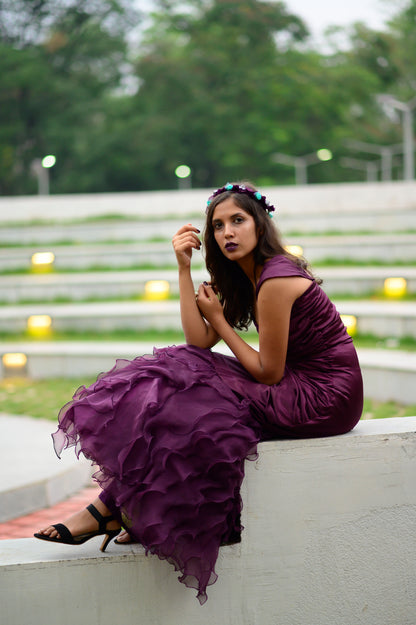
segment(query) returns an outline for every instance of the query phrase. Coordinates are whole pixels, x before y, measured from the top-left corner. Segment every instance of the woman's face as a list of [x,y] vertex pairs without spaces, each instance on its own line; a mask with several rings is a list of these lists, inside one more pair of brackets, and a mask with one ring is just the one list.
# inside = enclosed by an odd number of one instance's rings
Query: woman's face
[[216,206],[213,213],[212,219],[212,223],[215,239],[220,249],[225,256],[240,263],[252,257],[252,253],[256,246],[258,241],[258,234],[255,222],[253,217],[243,209],[236,204],[231,196]]

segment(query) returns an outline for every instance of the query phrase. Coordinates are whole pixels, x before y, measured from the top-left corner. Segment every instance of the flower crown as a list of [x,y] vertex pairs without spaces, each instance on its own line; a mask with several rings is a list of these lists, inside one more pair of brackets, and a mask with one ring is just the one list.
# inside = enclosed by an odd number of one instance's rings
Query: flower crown
[[258,191],[244,185],[235,184],[231,183],[227,183],[226,185],[218,189],[212,193],[207,202],[207,208],[213,199],[217,196],[225,192],[241,193],[245,194],[259,202],[264,210],[268,213],[269,217],[272,217],[272,212],[275,212],[275,207],[267,200],[265,196]]

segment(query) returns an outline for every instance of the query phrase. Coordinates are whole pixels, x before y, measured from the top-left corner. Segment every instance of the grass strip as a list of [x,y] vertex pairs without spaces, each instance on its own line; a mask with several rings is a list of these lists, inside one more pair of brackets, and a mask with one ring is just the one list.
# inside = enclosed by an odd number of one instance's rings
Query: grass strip
[[[82,332],[78,331],[52,331],[48,336],[40,337],[35,337],[27,332],[0,332],[0,340],[8,343],[19,342],[50,342],[61,341],[116,342],[120,341],[137,342],[162,343],[167,345],[184,343],[184,336],[181,331],[171,330],[153,330],[137,331],[129,329],[116,329],[118,330],[95,332],[90,330]],[[358,334],[353,337],[354,345],[358,348],[367,348],[385,350],[401,350],[411,352],[416,351],[416,337],[410,336],[400,337],[379,337],[369,334]],[[254,343],[258,342],[258,335],[253,328],[248,331],[239,333],[245,340]]]
[[[36,380],[25,378],[5,378],[0,381],[0,403],[2,412],[14,415],[27,415],[36,418],[55,420],[61,407],[71,399],[75,391],[82,385],[88,386],[94,381],[96,377]],[[412,416],[416,415],[416,405],[405,405],[394,402],[380,402],[365,398],[362,419],[375,419],[393,417]]]

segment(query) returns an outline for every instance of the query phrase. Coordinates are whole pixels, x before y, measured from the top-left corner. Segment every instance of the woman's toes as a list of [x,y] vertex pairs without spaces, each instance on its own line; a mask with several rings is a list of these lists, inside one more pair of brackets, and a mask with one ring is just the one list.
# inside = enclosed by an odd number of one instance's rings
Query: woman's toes
[[122,531],[118,536],[117,538],[117,542],[120,543],[131,543],[132,541],[130,534],[126,531]]

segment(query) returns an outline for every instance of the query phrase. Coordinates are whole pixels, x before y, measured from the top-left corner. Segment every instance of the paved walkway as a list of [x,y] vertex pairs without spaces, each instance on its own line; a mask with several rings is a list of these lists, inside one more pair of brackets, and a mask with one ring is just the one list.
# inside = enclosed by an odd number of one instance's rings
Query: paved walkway
[[97,496],[99,489],[96,485],[92,484],[72,497],[53,506],[1,523],[0,524],[0,540],[11,539],[26,538],[33,537],[33,533],[46,526],[52,523],[62,522],[66,518],[89,504]]
[[76,509],[95,496],[96,486],[91,487],[92,464],[84,459],[79,461],[72,449],[64,453],[61,460],[56,457],[50,436],[56,425],[54,422],[30,417],[0,414],[0,539],[32,536],[39,523],[43,524],[44,520],[55,523],[64,519]]

